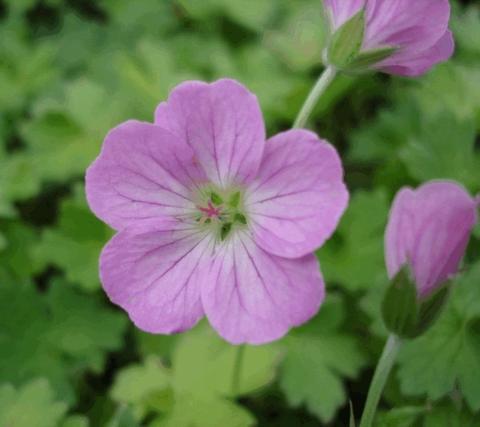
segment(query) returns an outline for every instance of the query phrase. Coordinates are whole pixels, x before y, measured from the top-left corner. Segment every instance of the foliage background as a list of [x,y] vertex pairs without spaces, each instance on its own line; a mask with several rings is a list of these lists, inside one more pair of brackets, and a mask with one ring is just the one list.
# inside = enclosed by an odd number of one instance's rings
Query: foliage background
[[[319,0],[0,0],[0,427],[131,427],[143,425],[152,427],[343,426],[348,424],[349,397],[357,414],[362,408],[372,371],[386,335],[377,310],[386,281],[383,257],[383,233],[391,198],[402,185],[416,185],[430,178],[456,178],[474,193],[480,191],[480,4],[476,1],[455,2],[452,23],[458,47],[455,58],[417,81],[374,75],[338,78],[318,107],[312,124],[341,151],[353,200],[336,236],[318,253],[329,290],[326,304],[314,320],[273,345],[247,349],[240,396],[232,396],[230,383],[235,349],[218,339],[205,323],[182,336],[166,337],[145,335],[134,328],[124,313],[109,304],[99,285],[97,270],[98,252],[112,234],[86,208],[82,173],[98,152],[107,130],[127,118],[151,120],[154,108],[175,84],[189,78],[210,79],[226,76],[238,79],[259,95],[270,134],[290,127],[302,102],[321,70],[320,54],[325,36]],[[405,346],[386,392],[377,426],[406,427],[480,426],[480,230],[478,226],[450,303],[437,325],[425,336]]]

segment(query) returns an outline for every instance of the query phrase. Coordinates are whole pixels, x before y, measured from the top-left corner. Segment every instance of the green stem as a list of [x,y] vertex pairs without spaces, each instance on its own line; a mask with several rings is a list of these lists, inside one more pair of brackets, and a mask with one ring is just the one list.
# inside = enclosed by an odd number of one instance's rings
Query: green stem
[[240,388],[240,381],[241,373],[243,362],[245,349],[245,345],[241,345],[236,348],[236,352],[234,361],[232,381],[232,396],[235,397],[239,394]]
[[386,343],[382,354],[378,363],[372,380],[370,386],[365,406],[359,427],[371,427],[375,416],[376,410],[389,375],[397,356],[401,346],[401,340],[394,335],[390,335]]
[[297,117],[294,124],[293,128],[300,128],[304,127],[318,101],[321,96],[332,82],[336,75],[336,71],[334,67],[328,66],[323,72],[308,96]]

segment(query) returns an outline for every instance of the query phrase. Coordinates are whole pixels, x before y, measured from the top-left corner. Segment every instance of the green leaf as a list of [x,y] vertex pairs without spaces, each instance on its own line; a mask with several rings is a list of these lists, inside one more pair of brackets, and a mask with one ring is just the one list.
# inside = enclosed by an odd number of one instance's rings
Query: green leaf
[[80,294],[60,280],[54,280],[47,296],[48,300],[50,328],[46,333],[46,338],[58,349],[63,351],[65,355],[73,358],[76,369],[90,369],[96,372],[101,372],[107,352],[118,349],[123,344],[123,334],[126,324],[126,317],[121,313],[108,310],[92,297]]
[[410,427],[414,426],[416,421],[420,418],[425,411],[425,408],[413,406],[409,407],[396,408],[389,411],[380,413],[376,416],[374,426],[377,427]]
[[41,239],[34,249],[35,258],[37,271],[41,271],[45,266],[50,264],[60,267],[65,271],[67,279],[88,291],[97,290],[100,286],[98,267],[98,261],[101,250],[113,232],[92,214],[86,203],[83,187],[77,186],[72,197],[64,200],[60,207],[60,214],[57,226],[43,231]]
[[298,72],[304,72],[321,63],[321,53],[325,46],[328,30],[328,22],[321,7],[319,7],[317,0],[308,0],[293,4],[287,1],[286,17],[285,22],[276,21],[277,25],[273,29],[266,31],[263,39],[266,48],[270,50],[292,69]]
[[476,133],[474,123],[470,120],[460,121],[450,114],[444,113],[425,122],[420,132],[412,138],[402,152],[402,157],[412,177],[421,182],[432,179],[447,178],[458,181],[470,188],[477,189],[480,178],[480,158],[474,150]]
[[[372,285],[380,280],[386,280],[386,273],[384,261],[383,238],[388,212],[387,196],[381,188],[373,192],[359,191],[353,195],[347,211],[343,217],[335,236],[317,253],[327,282],[339,282],[348,290],[370,289]],[[358,245],[361,241],[361,251]]]
[[465,408],[461,409],[461,404],[456,406],[452,403],[448,404],[445,404],[441,406],[435,407],[427,412],[425,418],[423,427],[480,427],[480,415],[473,415]]
[[88,418],[80,415],[74,415],[67,418],[61,423],[60,427],[89,427],[89,423]]
[[108,351],[118,350],[123,341],[122,337],[126,319],[120,313],[115,313],[100,305],[95,298],[82,295],[76,292],[68,285],[58,280],[54,281],[46,295],[39,294],[32,285],[25,283],[12,284],[3,278],[0,287],[0,311],[10,315],[0,317],[0,360],[0,380],[20,384],[31,378],[43,376],[49,380],[57,395],[68,401],[74,401],[74,396],[70,380],[83,374],[86,370],[101,371]]
[[412,279],[408,266],[405,266],[393,277],[384,297],[382,307],[382,313],[385,324],[388,330],[399,337],[406,338],[412,337],[416,335],[419,309],[417,302],[417,292],[416,287]]
[[210,399],[208,397],[196,396],[193,398],[180,396],[176,403],[172,413],[164,420],[155,425],[158,427],[223,427],[227,426],[232,427],[252,427],[256,425],[254,417],[246,410],[232,402],[220,398]]
[[38,379],[30,382],[17,390],[9,384],[0,385],[0,425],[7,427],[56,427],[58,422],[62,419],[67,410],[67,405],[63,402],[55,400],[53,392],[47,380],[43,379]]
[[102,141],[110,129],[129,117],[125,113],[125,108],[116,97],[111,97],[105,88],[92,81],[85,79],[80,79],[67,86],[64,100],[51,101],[38,104],[33,118],[25,122],[21,128],[21,134],[27,145],[26,151],[35,161],[36,170],[43,180],[63,180],[83,174],[86,168],[99,153]]
[[470,65],[448,62],[437,67],[423,79],[421,86],[415,88],[412,94],[415,98],[423,111],[431,117],[442,114],[446,111],[450,113],[461,122],[473,121],[476,125],[477,129],[480,129],[480,70],[477,62]]
[[33,267],[34,261],[34,253],[33,249],[38,239],[36,232],[32,228],[21,222],[17,221],[0,221],[0,230],[2,234],[3,241],[0,250],[0,266],[13,274],[17,278],[27,281],[34,271]]
[[[237,348],[225,342],[213,331],[209,328],[202,326],[182,336],[174,352],[172,361],[173,369],[172,385],[176,393],[197,395],[203,397],[222,395],[231,395],[233,369]],[[245,348],[239,384],[239,394],[243,395],[258,390],[273,381],[279,356],[279,349],[274,345],[267,345],[263,346],[249,346]]]
[[478,41],[480,38],[480,10],[476,4],[472,4],[465,8],[457,8],[456,10],[455,19],[452,19],[452,24],[455,37],[456,46],[456,50],[461,57],[467,59],[478,60],[480,53],[480,45]]
[[140,425],[135,419],[134,415],[131,410],[131,409],[124,405],[120,405],[115,412],[111,420],[107,423],[106,427],[140,427]]
[[363,8],[354,15],[339,28],[335,32],[332,37],[328,50],[328,59],[329,63],[341,69],[349,66],[356,58],[362,46],[363,42],[366,22],[365,21],[365,9]]
[[[291,333],[285,340],[287,347],[287,353],[281,371],[280,386],[285,394],[290,405],[296,407],[304,404],[309,411],[325,422],[331,421],[340,407],[346,403],[347,398],[343,381],[347,378],[354,378],[360,371],[366,362],[364,353],[354,337],[339,330],[339,323],[343,323],[343,304],[341,300],[335,297],[330,297],[312,324]],[[317,324],[322,325],[322,329],[313,326]]]
[[268,0],[244,0],[242,3],[235,0],[205,0],[200,2],[193,0],[179,0],[179,2],[191,17],[201,20],[214,19],[216,15],[223,15],[228,17],[237,23],[249,29],[257,31],[261,31],[275,10],[275,3]]
[[476,263],[468,273],[458,280],[447,308],[435,325],[423,336],[405,344],[404,348],[399,357],[399,378],[402,390],[405,394],[415,396],[426,395],[431,399],[436,400],[450,393],[457,385],[472,410],[476,411],[480,409],[480,303],[480,288],[478,284],[480,280],[480,263]]
[[151,356],[142,364],[132,365],[127,367],[119,371],[110,393],[113,400],[119,403],[129,404],[133,407],[135,416],[139,419],[146,415],[150,408],[159,412],[167,409],[171,405],[170,398],[168,391],[170,383],[170,374],[157,357]]

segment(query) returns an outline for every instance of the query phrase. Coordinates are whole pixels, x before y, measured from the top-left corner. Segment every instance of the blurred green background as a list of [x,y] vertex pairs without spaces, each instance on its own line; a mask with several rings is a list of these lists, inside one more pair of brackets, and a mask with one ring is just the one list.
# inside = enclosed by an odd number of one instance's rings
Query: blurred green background
[[[328,286],[328,300],[315,320],[272,345],[247,349],[239,396],[230,393],[235,349],[219,339],[204,322],[192,331],[172,338],[139,333],[128,320],[126,314],[110,304],[100,288],[97,270],[98,252],[113,233],[87,210],[82,179],[86,167],[97,156],[106,131],[127,118],[151,120],[155,107],[176,84],[186,79],[210,80],[226,76],[240,80],[259,96],[270,134],[289,128],[322,67],[320,61],[324,33],[320,0],[0,0],[0,427],[225,427],[347,426],[350,398],[357,415],[362,409],[372,371],[385,337],[378,307],[386,282],[383,254],[383,233],[391,198],[400,187],[439,177],[459,180],[474,194],[480,191],[480,4],[475,0],[453,3],[452,27],[458,44],[455,57],[420,79],[410,80],[376,74],[338,78],[317,107],[312,124],[320,135],[330,140],[342,154],[352,201],[335,237],[318,253]],[[478,226],[450,303],[436,326],[428,334],[406,345],[386,390],[377,425],[396,427],[480,427],[480,230]]]

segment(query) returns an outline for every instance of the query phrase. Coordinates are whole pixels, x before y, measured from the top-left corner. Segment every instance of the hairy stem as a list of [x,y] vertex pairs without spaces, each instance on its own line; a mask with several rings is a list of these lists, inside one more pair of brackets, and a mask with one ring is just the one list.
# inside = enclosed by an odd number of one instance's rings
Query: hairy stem
[[393,335],[390,335],[386,343],[382,354],[377,365],[373,378],[371,382],[366,402],[359,427],[371,427],[373,422],[379,401],[391,370],[393,366],[401,346],[401,340],[397,337]]
[[245,349],[245,345],[241,345],[236,348],[236,352],[234,362],[232,380],[232,396],[235,397],[239,394],[240,388],[240,383],[241,373],[243,362]]
[[308,96],[299,113],[296,119],[293,128],[300,128],[304,127],[308,120],[319,99],[334,79],[336,75],[336,70],[332,66],[328,66],[323,72]]

